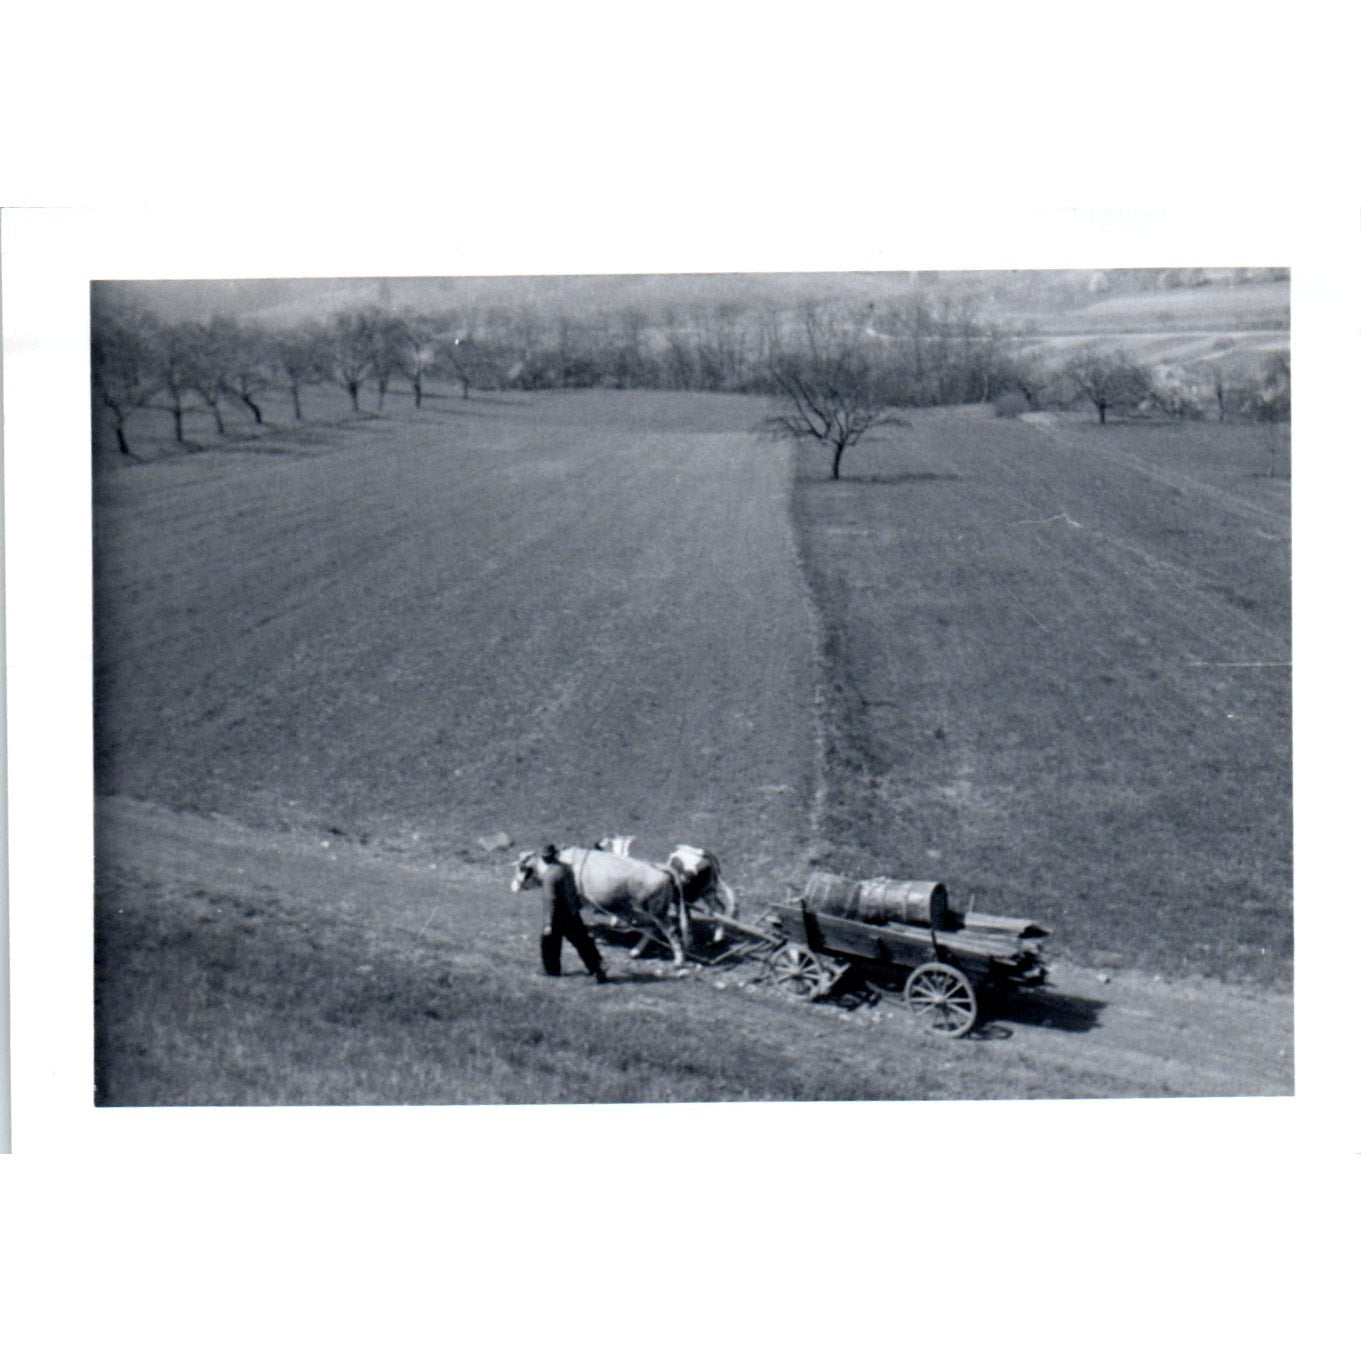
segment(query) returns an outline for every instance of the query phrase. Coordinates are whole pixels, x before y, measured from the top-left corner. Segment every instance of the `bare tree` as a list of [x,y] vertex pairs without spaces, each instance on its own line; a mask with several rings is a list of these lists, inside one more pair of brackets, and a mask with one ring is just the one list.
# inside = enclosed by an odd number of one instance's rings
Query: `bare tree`
[[1054,374],[1038,360],[1015,353],[1002,352],[997,355],[991,379],[991,387],[995,392],[1004,393],[1009,390],[1019,393],[1030,411],[1040,411],[1054,396]]
[[406,372],[406,360],[411,338],[408,322],[403,318],[388,314],[372,313],[369,317],[370,372],[376,384],[378,394],[377,409],[383,411],[387,390],[394,376]]
[[1148,395],[1156,407],[1166,416],[1180,420],[1196,418],[1201,415],[1198,384],[1191,372],[1181,366],[1165,364],[1156,367],[1149,374]]
[[218,330],[220,351],[222,359],[222,385],[228,394],[247,408],[257,426],[265,424],[262,406],[263,395],[270,385],[270,346],[268,337],[257,327],[244,325],[234,320],[218,320],[213,323]]
[[291,396],[295,420],[304,421],[301,397],[303,386],[323,381],[330,376],[328,365],[330,350],[330,336],[323,328],[314,326],[282,333],[273,337],[268,347],[270,368],[280,377]]
[[551,361],[548,355],[545,323],[539,313],[530,307],[523,306],[504,316],[503,325],[508,349],[513,356],[507,371],[507,378],[518,386],[528,390],[551,385]]
[[444,335],[437,343],[435,361],[439,368],[453,376],[460,386],[462,400],[468,400],[479,369],[479,349],[473,337],[465,334]]
[[802,344],[785,349],[770,361],[769,380],[781,398],[783,409],[765,421],[766,430],[778,436],[813,440],[831,449],[831,479],[839,479],[843,455],[875,427],[904,423],[884,398],[882,375],[864,335],[844,320],[811,308],[803,316]]
[[665,320],[666,329],[662,359],[662,369],[667,386],[678,389],[687,389],[697,387],[700,368],[692,326],[674,309],[668,308]]
[[225,372],[230,363],[227,337],[223,326],[215,321],[206,325],[193,324],[182,327],[187,369],[188,386],[201,398],[212,414],[218,435],[223,437],[227,432],[221,408],[222,402],[227,395]]
[[979,300],[972,296],[932,298],[919,290],[892,304],[867,309],[861,321],[866,334],[876,339],[891,360],[893,396],[904,403],[923,406],[986,402],[1013,385],[1018,336],[1015,330],[988,319]]
[[352,309],[338,313],[331,318],[328,337],[328,370],[331,376],[350,396],[353,411],[360,412],[360,394],[364,381],[372,374],[377,322],[382,315],[371,309]]
[[648,347],[647,336],[649,321],[646,313],[638,308],[626,308],[612,318],[607,343],[606,369],[616,385],[621,388],[649,386],[656,381],[658,367]]
[[1223,423],[1227,420],[1230,407],[1230,399],[1231,391],[1228,377],[1222,367],[1216,364],[1210,366],[1211,385],[1216,400],[1219,423]]
[[126,316],[95,308],[92,312],[91,343],[92,378],[99,399],[112,416],[119,454],[136,459],[127,434],[127,423],[133,412],[150,406],[159,386],[152,340],[156,329],[155,319],[144,313]]
[[160,391],[165,393],[165,404],[154,404],[172,416],[175,441],[183,446],[186,442],[184,431],[184,416],[190,408],[189,401],[194,388],[196,342],[192,327],[180,324],[163,324],[157,323],[151,337],[154,370]]
[[1078,391],[1096,407],[1099,423],[1105,425],[1109,411],[1132,408],[1149,396],[1150,382],[1147,372],[1121,352],[1105,353],[1089,349],[1077,356],[1067,370]]
[[1253,415],[1259,420],[1274,423],[1289,421],[1291,413],[1291,362],[1289,354],[1277,353],[1272,356],[1252,400]]
[[419,409],[422,405],[426,376],[436,361],[439,319],[422,314],[408,313],[395,320],[391,333],[391,340],[398,369],[411,387],[415,407]]

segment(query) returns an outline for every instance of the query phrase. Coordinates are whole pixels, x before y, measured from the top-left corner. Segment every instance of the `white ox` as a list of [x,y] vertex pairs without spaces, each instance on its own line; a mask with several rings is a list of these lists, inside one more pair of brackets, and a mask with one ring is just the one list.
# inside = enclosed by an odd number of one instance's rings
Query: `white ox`
[[[596,848],[568,847],[558,852],[558,859],[570,869],[583,902],[608,916],[635,920],[645,936],[631,952],[637,958],[648,936],[664,940],[671,950],[675,965],[683,965],[689,940],[689,916],[678,878],[661,867]],[[520,856],[511,887],[515,892],[541,885],[544,863],[535,851]]]
[[[664,868],[678,880],[682,900],[687,909],[699,905],[736,920],[738,913],[735,893],[722,878],[718,859],[713,852],[681,843],[671,852]],[[630,856],[634,837],[615,835],[601,838],[596,844],[597,849],[626,857]],[[726,938],[721,919],[715,929],[713,939],[717,944]]]

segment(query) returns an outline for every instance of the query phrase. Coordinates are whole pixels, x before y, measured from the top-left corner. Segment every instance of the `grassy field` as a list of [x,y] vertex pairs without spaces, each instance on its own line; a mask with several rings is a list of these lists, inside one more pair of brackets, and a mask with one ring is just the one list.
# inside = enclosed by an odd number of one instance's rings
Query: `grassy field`
[[1271,356],[1288,352],[1290,339],[1290,285],[1284,281],[1231,285],[1217,283],[1202,287],[1115,293],[1065,299],[1057,306],[1028,308],[1023,294],[1015,300],[1011,320],[1021,333],[1020,351],[1039,363],[1062,369],[1075,354],[1088,349],[1117,350],[1135,361],[1152,367],[1165,364],[1192,367],[1208,364],[1247,382],[1258,376]]
[[[933,412],[854,451],[840,485],[827,482],[822,459],[752,438],[760,405],[742,398],[594,392],[435,400],[420,414],[394,396],[385,415],[246,430],[253,438],[102,473],[96,480],[99,795],[97,1071],[107,1104],[902,1098],[1218,1094],[1287,1089],[1290,962],[1289,496],[1254,428],[1000,421],[980,411]],[[810,864],[946,880],[956,900],[1049,923],[1060,964],[1129,972],[1128,992],[1096,996],[1081,972],[1048,1010],[1012,1018],[1013,1042],[941,1051],[909,1042],[889,1011],[791,1007],[767,993],[627,967],[608,990],[540,979],[533,954],[538,905],[505,892],[515,847],[617,831],[639,833],[645,855],[690,838],[716,849],[749,908],[801,882]],[[1240,1013],[1229,993],[1166,990],[1199,976],[1276,991],[1285,1008]],[[1130,1017],[1167,1017],[1158,1035],[1121,1031],[1120,1004]],[[1152,1002],[1137,969],[1163,973]]]
[[1288,330],[1290,311],[1290,284],[1285,281],[1232,285],[1218,285],[1103,296],[1071,310],[1065,322],[1074,329],[1103,328],[1119,331],[1129,331],[1177,328],[1182,330],[1232,332],[1242,329]]
[[825,623],[828,667],[837,704],[835,764],[825,836],[834,865],[944,879],[984,911],[1036,917],[1057,926],[1065,947],[1093,960],[1285,986],[1291,977],[1291,843],[1289,481],[1266,476],[1272,458],[1263,429],[1242,426],[1003,422],[982,411],[920,413],[912,429],[863,446],[840,485],[827,482],[821,459],[807,456],[795,495],[804,552]]

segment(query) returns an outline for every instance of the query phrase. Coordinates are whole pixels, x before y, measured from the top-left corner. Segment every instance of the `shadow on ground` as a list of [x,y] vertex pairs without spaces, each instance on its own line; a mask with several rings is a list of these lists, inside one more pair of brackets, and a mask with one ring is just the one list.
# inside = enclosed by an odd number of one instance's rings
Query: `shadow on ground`
[[1098,1027],[1101,1013],[1108,1004],[1102,1001],[1042,989],[1034,992],[1018,992],[991,999],[986,1014],[991,1020],[1084,1034]]

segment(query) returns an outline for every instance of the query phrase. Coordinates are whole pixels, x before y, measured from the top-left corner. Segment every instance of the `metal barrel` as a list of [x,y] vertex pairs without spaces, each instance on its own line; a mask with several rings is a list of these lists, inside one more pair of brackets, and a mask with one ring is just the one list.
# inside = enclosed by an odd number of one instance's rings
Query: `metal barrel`
[[874,924],[900,923],[931,926],[938,930],[956,930],[963,926],[962,917],[950,909],[947,889],[943,883],[932,881],[876,880],[861,882],[857,905],[859,919]]
[[831,873],[819,871],[810,874],[803,896],[805,906],[812,911],[829,915],[856,918],[855,906],[860,886],[858,881]]
[[886,879],[855,880],[824,872],[816,872],[810,876],[803,896],[805,904],[812,911],[878,925],[902,924],[931,926],[938,930],[957,930],[963,926],[963,917],[950,909],[946,885],[935,881],[911,881]]

